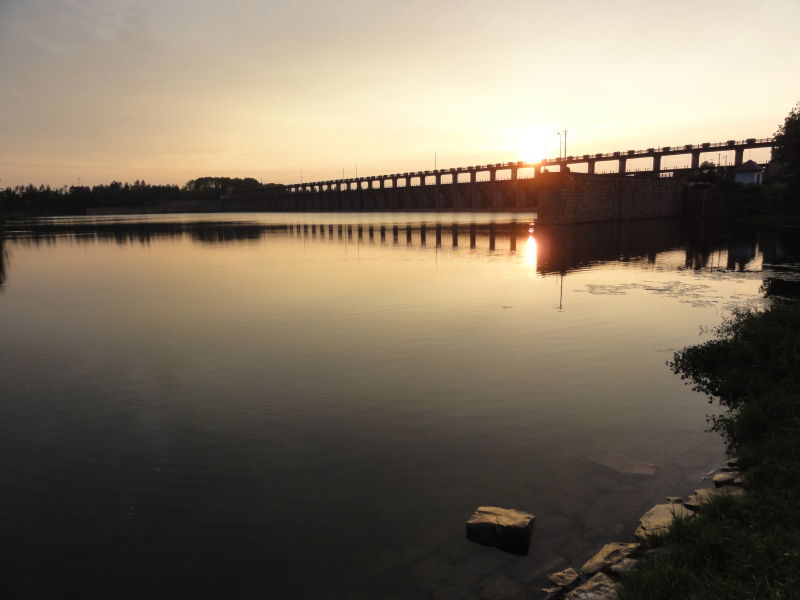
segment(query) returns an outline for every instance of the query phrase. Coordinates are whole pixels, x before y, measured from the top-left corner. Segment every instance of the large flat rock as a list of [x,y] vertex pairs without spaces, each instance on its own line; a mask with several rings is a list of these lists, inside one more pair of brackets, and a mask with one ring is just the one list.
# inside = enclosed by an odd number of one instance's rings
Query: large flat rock
[[535,516],[529,513],[521,511],[496,507],[484,506],[478,508],[466,523],[466,535],[468,539],[489,546],[494,546],[505,551],[520,554],[527,554],[534,524]]
[[596,574],[587,582],[571,591],[565,596],[564,600],[617,600],[618,596],[616,588],[611,578],[602,572]]
[[745,493],[742,488],[730,486],[726,486],[718,488],[703,488],[695,490],[687,499],[684,504],[688,509],[697,510],[703,504],[710,502],[715,496],[724,495],[730,495],[737,496]]
[[660,535],[666,533],[671,526],[676,517],[690,517],[695,514],[683,505],[674,503],[655,505],[640,518],[640,524],[635,533],[636,538],[642,540],[653,535]]
[[638,548],[639,544],[635,543],[625,543],[613,542],[605,545],[591,558],[581,567],[581,573],[587,576],[591,576],[598,572],[607,570],[614,564],[624,559],[626,559]]

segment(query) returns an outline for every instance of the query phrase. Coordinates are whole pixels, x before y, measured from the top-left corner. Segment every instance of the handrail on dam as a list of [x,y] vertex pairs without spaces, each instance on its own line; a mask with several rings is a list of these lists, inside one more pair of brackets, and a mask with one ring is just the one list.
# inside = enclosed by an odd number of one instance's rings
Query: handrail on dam
[[[444,183],[478,183],[477,173],[488,173],[489,181],[516,180],[520,169],[534,169],[534,174],[539,175],[543,169],[551,166],[563,169],[572,164],[586,164],[588,174],[595,174],[595,166],[597,162],[618,161],[618,174],[626,173],[627,160],[646,158],[652,159],[651,173],[657,176],[673,169],[661,169],[661,158],[665,156],[691,155],[691,170],[699,167],[701,154],[708,152],[734,151],[734,167],[743,164],[744,151],[748,149],[774,147],[774,138],[748,138],[742,141],[730,140],[721,142],[693,144],[602,153],[546,159],[536,162],[521,161],[398,173],[290,184],[283,188],[290,193],[348,191],[366,189],[402,188],[440,185]],[[497,171],[510,171],[510,177],[497,178]],[[469,182],[457,180],[460,174],[469,174]],[[442,176],[450,176],[450,180],[443,183]],[[427,177],[433,177],[435,181],[428,183]],[[372,186],[378,181],[378,188]],[[398,185],[398,181],[402,181],[403,185]]]

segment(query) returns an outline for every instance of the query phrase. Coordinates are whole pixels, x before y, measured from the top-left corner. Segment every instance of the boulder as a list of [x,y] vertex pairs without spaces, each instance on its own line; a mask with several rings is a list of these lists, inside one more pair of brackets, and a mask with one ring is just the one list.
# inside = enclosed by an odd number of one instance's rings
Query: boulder
[[649,536],[666,533],[671,526],[675,517],[689,517],[695,514],[684,505],[678,504],[660,504],[653,507],[640,518],[640,524],[635,533],[636,538],[642,540]]
[[598,572],[608,570],[611,565],[621,560],[629,557],[640,545],[636,543],[623,543],[615,542],[607,544],[581,567],[581,573],[588,577],[593,575]]
[[619,452],[608,452],[589,458],[592,463],[604,466],[616,472],[623,474],[641,476],[650,476],[654,475],[657,469],[656,465],[640,460]]
[[710,501],[714,496],[721,495],[731,495],[736,496],[744,494],[744,490],[738,487],[728,486],[717,488],[703,488],[695,490],[688,497],[684,504],[687,508],[697,511],[701,505]]
[[484,506],[477,509],[466,523],[466,537],[475,542],[490,546],[494,546],[505,551],[520,554],[527,554],[534,524],[535,516],[529,513],[512,509]]
[[601,572],[596,574],[587,582],[571,591],[566,595],[564,600],[617,600],[618,596],[616,588],[612,580],[605,574]]
[[626,573],[632,570],[638,562],[638,559],[629,558],[625,558],[613,564],[609,567],[609,571],[613,574],[617,575],[621,575]]
[[572,585],[577,582],[580,576],[574,569],[570,567],[568,569],[548,575],[547,579],[557,586],[562,587],[567,587]]
[[728,472],[722,472],[717,474],[713,476],[712,480],[716,488],[730,485],[734,485],[735,481],[739,475],[739,473],[735,471]]

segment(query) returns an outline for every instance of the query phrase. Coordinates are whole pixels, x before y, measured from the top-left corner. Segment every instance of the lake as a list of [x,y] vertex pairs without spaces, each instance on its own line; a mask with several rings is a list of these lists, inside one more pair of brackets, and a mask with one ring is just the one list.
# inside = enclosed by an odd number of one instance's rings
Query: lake
[[[577,567],[605,542],[630,539],[640,514],[667,495],[687,494],[724,460],[723,443],[705,429],[714,406],[689,388],[665,365],[676,349],[708,339],[700,328],[714,326],[736,305],[757,305],[787,284],[778,265],[798,260],[797,242],[777,232],[727,224],[686,225],[664,221],[530,228],[535,215],[355,213],[211,214],[52,218],[7,223],[0,253],[0,390],[0,590],[6,598],[406,598],[535,597],[546,573],[570,565]],[[463,524],[478,505],[514,507],[537,515],[530,554],[516,556],[466,541]],[[653,476],[628,476],[591,461],[612,451],[657,465]]]

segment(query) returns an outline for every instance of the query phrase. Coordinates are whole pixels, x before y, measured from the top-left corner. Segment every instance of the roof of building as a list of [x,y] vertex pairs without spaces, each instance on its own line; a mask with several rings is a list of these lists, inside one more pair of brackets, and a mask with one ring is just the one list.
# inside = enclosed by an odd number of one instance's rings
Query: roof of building
[[735,172],[739,173],[750,172],[761,172],[763,167],[752,160],[748,160],[739,166],[735,168]]

